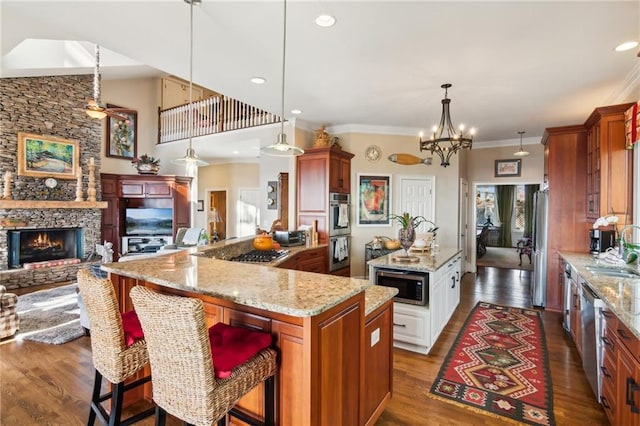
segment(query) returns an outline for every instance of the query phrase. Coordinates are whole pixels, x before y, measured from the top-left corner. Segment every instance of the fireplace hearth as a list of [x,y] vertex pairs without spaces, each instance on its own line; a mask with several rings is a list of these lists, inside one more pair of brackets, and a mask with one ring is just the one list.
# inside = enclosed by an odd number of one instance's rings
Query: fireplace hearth
[[26,263],[49,261],[72,258],[81,258],[83,254],[84,237],[82,228],[48,228],[46,229],[27,229],[11,231],[8,232],[8,264],[9,268],[20,268]]

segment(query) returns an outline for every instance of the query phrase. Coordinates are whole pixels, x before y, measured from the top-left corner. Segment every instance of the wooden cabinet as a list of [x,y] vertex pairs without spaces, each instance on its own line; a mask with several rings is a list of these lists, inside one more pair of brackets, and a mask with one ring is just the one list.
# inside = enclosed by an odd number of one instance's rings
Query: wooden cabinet
[[547,243],[546,295],[546,308],[551,310],[562,311],[562,277],[558,275],[559,265],[558,251],[568,251],[585,252],[589,246],[588,231],[591,227],[592,222],[586,219],[586,185],[585,181],[586,165],[586,129],[581,125],[545,129],[542,142],[545,148],[544,164],[545,176],[549,191]]
[[287,269],[291,269],[309,272],[326,273],[328,269],[327,262],[327,251],[325,247],[318,248],[301,251],[292,255],[290,258],[278,265],[279,268]]
[[365,326],[365,342],[364,353],[365,361],[363,394],[361,400],[361,408],[363,410],[360,425],[373,425],[384,409],[387,402],[391,397],[393,368],[393,352],[392,341],[393,301],[391,299],[366,317]]
[[350,163],[352,156],[332,155],[329,158],[329,191],[339,193],[350,193],[351,189],[351,180],[350,182],[351,168]]
[[619,227],[632,222],[633,195],[632,190],[633,162],[632,151],[625,148],[625,125],[624,112],[633,104],[622,104],[611,106],[596,108],[585,123],[587,131],[587,198],[586,213],[588,218],[594,220],[599,217],[613,214],[619,217]]
[[102,200],[108,203],[107,208],[102,211],[101,230],[101,241],[112,241],[115,256],[113,260],[117,260],[119,253],[123,252],[121,245],[122,238],[125,234],[125,208],[147,207],[156,208],[171,208],[173,212],[173,236],[175,237],[178,228],[190,228],[190,190],[191,178],[175,176],[123,175],[101,174]]
[[[296,158],[297,192],[297,228],[301,225],[312,225],[317,221],[318,240],[320,244],[329,244],[329,193],[334,192],[350,194],[351,188],[351,171],[350,162],[354,155],[335,147],[315,148],[306,150],[304,154]],[[331,273],[339,275],[350,276],[350,268],[346,267]],[[349,219],[353,222],[353,212]],[[331,256],[327,247],[327,256]]]
[[604,409],[612,425],[625,425],[636,426],[640,425],[640,340],[633,335],[623,323],[607,308],[601,311],[603,325],[602,330],[603,355],[601,360],[602,384],[601,401]]

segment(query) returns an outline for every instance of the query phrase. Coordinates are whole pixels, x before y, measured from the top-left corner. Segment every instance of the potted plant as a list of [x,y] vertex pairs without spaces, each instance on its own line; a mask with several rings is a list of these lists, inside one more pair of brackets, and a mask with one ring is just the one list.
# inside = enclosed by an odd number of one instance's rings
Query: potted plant
[[398,238],[402,247],[405,251],[405,256],[408,256],[408,251],[415,239],[415,228],[419,227],[423,223],[428,223],[432,225],[427,231],[435,237],[435,232],[438,228],[434,223],[421,216],[411,216],[409,212],[405,212],[401,215],[397,215],[393,214],[389,215],[389,218],[396,221],[401,227],[398,233]]
[[144,154],[136,159],[132,160],[133,166],[137,168],[139,174],[148,174],[155,175],[158,173],[160,160],[146,154]]

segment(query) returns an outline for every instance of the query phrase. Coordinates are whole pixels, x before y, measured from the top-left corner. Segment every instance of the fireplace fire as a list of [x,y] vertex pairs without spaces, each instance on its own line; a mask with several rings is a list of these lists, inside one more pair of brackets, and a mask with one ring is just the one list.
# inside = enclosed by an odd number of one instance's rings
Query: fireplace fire
[[9,268],[16,268],[22,267],[26,263],[49,261],[72,258],[77,258],[83,255],[83,232],[81,228],[57,228],[55,229],[39,229],[29,230],[9,231],[8,236]]

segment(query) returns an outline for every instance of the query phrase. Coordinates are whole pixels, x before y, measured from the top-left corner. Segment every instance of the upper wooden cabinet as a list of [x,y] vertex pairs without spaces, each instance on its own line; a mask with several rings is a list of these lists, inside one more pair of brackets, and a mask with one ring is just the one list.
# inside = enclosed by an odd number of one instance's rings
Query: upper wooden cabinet
[[586,132],[583,125],[546,128],[542,140],[545,150],[544,161],[545,181],[548,185],[549,194],[547,235],[546,308],[552,310],[560,311],[562,307],[562,278],[558,275],[559,257],[558,250],[585,252],[589,247],[588,230],[592,224],[586,220],[586,185],[585,181],[586,161]]
[[622,104],[596,108],[584,124],[587,130],[587,217],[594,220],[601,216],[615,215],[619,217],[619,227],[632,222],[632,183],[633,167],[632,150],[625,149],[625,124],[624,113],[632,104]]
[[307,149],[303,155],[297,157],[297,196],[298,226],[303,224],[311,225],[314,220],[318,220],[318,230],[321,243],[328,243],[328,235],[329,193],[334,192],[349,194],[351,190],[351,184],[350,177],[351,173],[350,162],[354,155],[350,153],[334,147],[316,148]]

